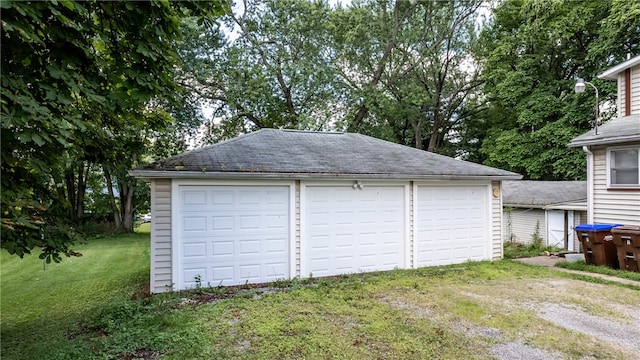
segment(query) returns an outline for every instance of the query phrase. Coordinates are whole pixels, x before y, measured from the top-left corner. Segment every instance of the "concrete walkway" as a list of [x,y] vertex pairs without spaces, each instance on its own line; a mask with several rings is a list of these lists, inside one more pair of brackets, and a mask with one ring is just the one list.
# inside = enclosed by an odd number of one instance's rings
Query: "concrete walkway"
[[581,271],[556,267],[556,264],[560,262],[566,262],[566,259],[555,256],[538,256],[536,257],[512,259],[525,264],[539,266],[543,266],[553,270],[580,275],[593,277],[609,281],[632,285],[640,286],[640,281],[631,280],[603,274]]

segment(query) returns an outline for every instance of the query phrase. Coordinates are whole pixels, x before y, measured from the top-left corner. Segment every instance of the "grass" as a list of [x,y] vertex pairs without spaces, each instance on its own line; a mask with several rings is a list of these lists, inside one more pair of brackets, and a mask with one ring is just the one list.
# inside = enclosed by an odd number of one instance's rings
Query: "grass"
[[80,257],[64,258],[62,262],[47,264],[44,271],[42,260],[38,259],[37,254],[28,255],[23,259],[9,255],[5,250],[0,254],[1,268],[1,313],[2,359],[24,358],[26,354],[34,354],[34,358],[45,358],[37,354],[46,354],[50,349],[72,345],[73,341],[68,338],[68,331],[93,313],[103,304],[119,299],[128,299],[144,284],[148,276],[149,266],[149,244],[148,233],[96,238],[92,239],[86,244],[79,244],[73,248],[84,255]]
[[[625,358],[626,354],[616,347],[592,341],[539,319],[531,306],[559,300],[579,304],[576,293],[589,297],[589,310],[598,314],[598,302],[622,307],[637,304],[638,291],[609,284],[593,284],[593,289],[569,274],[507,261],[468,263],[448,266],[352,275],[326,279],[285,280],[275,283],[271,291],[252,289],[203,288],[177,293],[140,297],[149,273],[149,242],[148,233],[97,238],[77,248],[84,256],[49,265],[44,272],[36,256],[22,260],[2,254],[1,359],[157,359],[191,359],[354,358],[404,358],[481,359],[492,358],[491,347],[498,343],[519,340],[567,358]],[[557,283],[569,288],[559,293]],[[483,338],[483,331],[493,335]]]
[[589,265],[584,261],[577,261],[573,262],[562,262],[557,264],[556,266],[563,268],[601,274],[639,281],[640,283],[640,273],[633,272],[614,269],[610,268],[606,266],[601,266]]

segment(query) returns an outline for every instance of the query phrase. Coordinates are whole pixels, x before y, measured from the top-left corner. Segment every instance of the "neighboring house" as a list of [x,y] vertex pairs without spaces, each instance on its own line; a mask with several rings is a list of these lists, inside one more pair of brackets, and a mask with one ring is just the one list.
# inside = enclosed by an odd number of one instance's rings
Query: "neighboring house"
[[509,241],[527,244],[533,243],[534,235],[539,237],[542,245],[563,248],[569,251],[580,251],[580,242],[574,235],[574,226],[587,222],[587,181],[503,181],[502,185],[503,203],[504,208],[503,221],[505,241]]
[[501,180],[519,180],[521,175],[481,165],[466,162],[357,134],[265,129],[151,164],[132,171],[133,176],[151,180],[151,292],[157,292],[194,287],[200,282],[204,286],[232,285],[267,282],[285,278],[328,276],[342,274],[459,263],[469,260],[500,259],[502,255],[502,215]]
[[597,128],[573,139],[569,146],[583,148],[587,155],[588,211],[588,223],[618,223],[628,225],[640,225],[640,56],[637,56],[602,73],[599,78],[617,80],[618,85],[617,108],[617,117]]

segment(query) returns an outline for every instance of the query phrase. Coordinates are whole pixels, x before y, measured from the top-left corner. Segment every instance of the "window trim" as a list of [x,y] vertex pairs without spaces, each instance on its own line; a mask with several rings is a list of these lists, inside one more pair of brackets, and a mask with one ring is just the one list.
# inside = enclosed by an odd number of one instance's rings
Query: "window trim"
[[[623,146],[613,147],[607,148],[606,157],[606,164],[605,168],[606,174],[607,189],[612,190],[636,189],[640,189],[640,145],[633,145],[631,146]],[[638,175],[639,179],[638,184],[612,184],[611,181],[612,152],[622,150],[636,150],[638,153]]]

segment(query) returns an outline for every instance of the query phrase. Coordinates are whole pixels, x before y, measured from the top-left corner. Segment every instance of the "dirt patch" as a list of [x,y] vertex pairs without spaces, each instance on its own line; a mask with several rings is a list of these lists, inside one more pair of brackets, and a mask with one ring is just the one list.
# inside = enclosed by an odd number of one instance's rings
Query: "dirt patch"
[[551,356],[546,352],[531,346],[524,344],[521,342],[508,342],[508,343],[496,345],[491,350],[492,354],[496,356],[500,360],[554,360],[558,359],[558,355]]

